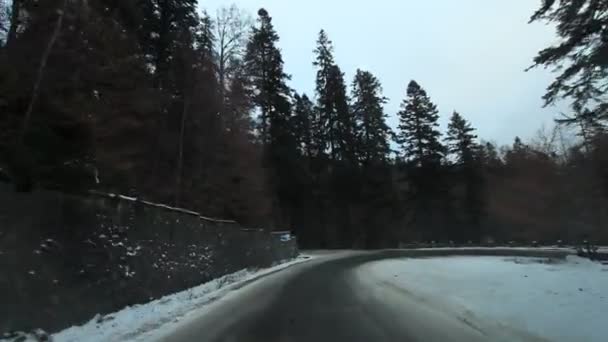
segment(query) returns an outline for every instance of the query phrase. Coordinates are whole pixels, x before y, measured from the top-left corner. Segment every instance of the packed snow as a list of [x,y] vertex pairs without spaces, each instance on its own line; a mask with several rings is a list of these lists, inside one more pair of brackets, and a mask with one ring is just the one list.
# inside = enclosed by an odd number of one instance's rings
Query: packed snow
[[83,326],[72,327],[51,336],[53,342],[68,342],[85,341],[90,342],[113,341],[146,341],[158,330],[169,328],[172,324],[176,324],[182,319],[194,312],[200,313],[207,305],[231,292],[239,289],[251,281],[294,265],[311,260],[312,256],[301,256],[296,259],[270,268],[259,270],[244,270],[220,278],[191,289],[164,297],[146,304],[128,307],[118,312],[104,316],[97,316]]
[[558,341],[608,341],[608,335],[608,266],[573,256],[569,256],[564,260],[506,257],[449,257],[418,259],[396,259],[379,261],[362,266],[364,273],[380,283],[397,288],[402,295],[411,295],[417,297],[422,305],[430,305],[456,316],[469,325],[479,321],[479,326],[496,326],[500,329],[524,332],[541,340]]

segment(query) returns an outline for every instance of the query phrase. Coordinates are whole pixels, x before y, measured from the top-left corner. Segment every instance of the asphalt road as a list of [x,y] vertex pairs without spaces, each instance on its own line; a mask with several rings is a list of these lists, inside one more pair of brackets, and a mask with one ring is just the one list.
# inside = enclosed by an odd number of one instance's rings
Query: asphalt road
[[426,300],[406,291],[367,277],[360,267],[372,261],[388,257],[383,254],[351,254],[323,258],[293,267],[250,284],[233,295],[218,301],[199,315],[191,318],[176,330],[167,334],[162,341],[259,342],[342,341],[347,342],[372,341],[539,341],[533,337],[468,320],[443,311],[439,299]]

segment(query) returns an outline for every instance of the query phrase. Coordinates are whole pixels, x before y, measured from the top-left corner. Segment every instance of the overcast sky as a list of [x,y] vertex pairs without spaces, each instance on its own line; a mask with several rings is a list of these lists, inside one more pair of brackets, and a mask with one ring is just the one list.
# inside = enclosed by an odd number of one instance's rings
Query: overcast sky
[[[516,135],[530,139],[542,125],[550,126],[560,108],[542,108],[541,96],[553,77],[550,72],[542,69],[524,72],[538,51],[555,41],[555,33],[552,27],[540,23],[528,24],[528,20],[541,0],[517,0],[499,1],[477,0],[424,0],[234,0],[236,5],[254,15],[260,7],[267,8],[281,38],[279,45],[284,55],[286,71],[293,76],[290,86],[299,91],[313,95],[315,73],[312,63],[318,31],[323,27],[334,43],[336,60],[346,75],[349,85],[357,68],[369,70],[382,81],[385,96],[390,99],[386,107],[392,127],[396,126],[396,114],[403,99],[408,82],[413,78],[424,87],[440,110],[442,129],[453,111],[457,110],[477,127],[480,138],[495,141],[500,144],[510,144]],[[228,6],[232,3],[224,0],[201,0],[201,6],[213,15],[219,7]]]

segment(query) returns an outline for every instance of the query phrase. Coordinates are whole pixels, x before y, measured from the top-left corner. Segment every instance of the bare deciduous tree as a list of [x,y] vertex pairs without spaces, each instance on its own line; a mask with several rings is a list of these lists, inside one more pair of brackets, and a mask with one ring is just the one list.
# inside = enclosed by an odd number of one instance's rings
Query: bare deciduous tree
[[553,158],[558,162],[565,163],[568,161],[570,151],[577,143],[576,135],[573,130],[564,125],[559,124],[555,124],[551,129],[544,125],[536,132],[535,137],[532,138],[530,145],[535,151],[541,152]]
[[235,5],[219,9],[215,21],[216,35],[217,41],[216,50],[218,61],[218,77],[222,86],[222,91],[226,87],[228,79],[238,66],[238,63],[234,60],[240,60],[244,54],[249,30],[253,22],[250,16]]
[[540,129],[536,132],[535,136],[531,141],[530,146],[535,150],[543,153],[549,156],[553,156],[557,155],[559,148],[557,145],[557,141],[559,137],[559,133],[557,124],[552,129],[548,129],[546,125],[542,125]]

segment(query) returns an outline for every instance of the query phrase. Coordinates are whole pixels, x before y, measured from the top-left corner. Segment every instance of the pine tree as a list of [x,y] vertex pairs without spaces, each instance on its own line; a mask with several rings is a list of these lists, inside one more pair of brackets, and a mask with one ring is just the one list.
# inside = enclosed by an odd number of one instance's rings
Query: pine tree
[[432,103],[425,90],[420,87],[415,81],[411,81],[407,90],[407,98],[401,105],[402,110],[398,113],[399,117],[399,131],[397,139],[402,148],[402,156],[409,162],[416,166],[423,167],[439,165],[444,155],[444,148],[439,141],[441,134],[438,128],[438,112],[434,103]]
[[462,222],[454,222],[454,225],[461,224],[458,234],[454,234],[453,239],[465,239],[468,241],[480,241],[481,237],[480,226],[481,218],[483,214],[483,199],[484,179],[482,174],[481,151],[475,140],[478,137],[473,134],[475,130],[458,112],[454,112],[448,125],[448,129],[446,138],[447,150],[454,160],[456,167],[453,171],[455,184],[455,188],[464,188],[464,193],[456,191],[456,197],[457,201],[455,211]]
[[315,111],[313,102],[310,100],[306,94],[301,96],[295,92],[294,97],[294,113],[291,125],[294,133],[294,137],[299,151],[301,155],[309,158],[313,156],[312,133],[311,121],[314,120]]
[[511,147],[504,153],[505,165],[509,170],[513,171],[517,171],[521,165],[525,164],[530,157],[532,153],[532,151],[529,146],[523,143],[520,137],[515,137],[514,141]]
[[554,82],[550,85],[544,98],[547,105],[551,104],[562,98],[567,98],[573,101],[574,116],[566,121],[592,120],[608,121],[608,103],[606,103],[606,84],[608,80],[608,65],[605,58],[608,53],[608,41],[606,37],[606,28],[608,24],[608,3],[604,1],[588,0],[571,1],[565,0],[543,0],[541,8],[537,10],[531,18],[530,22],[541,21],[557,24],[557,32],[560,39],[559,44],[547,48],[541,51],[534,60],[534,66],[556,67],[561,73]]
[[[541,7],[532,16],[530,22],[541,21],[556,24],[559,40],[557,44],[540,51],[534,61],[533,67],[541,66],[554,68],[560,72],[559,76],[550,84],[544,97],[547,106],[561,99],[572,100],[572,114],[560,119],[557,123],[578,124],[586,151],[592,155],[591,163],[595,165],[596,172],[593,178],[597,178],[599,183],[604,182],[604,196],[608,196],[608,171],[604,156],[598,153],[594,146],[597,142],[605,139],[608,122],[608,63],[606,63],[608,54],[608,15],[608,2],[595,0],[543,0]],[[591,200],[594,204],[600,202],[596,199]]]
[[328,149],[332,160],[341,160],[351,163],[355,163],[356,124],[355,119],[351,112],[348,104],[349,100],[347,94],[343,71],[335,63],[333,55],[333,45],[325,32],[321,29],[315,50],[316,58],[314,64],[317,68],[316,90],[318,99],[317,109],[318,116],[314,126],[318,130],[316,140],[319,149]]
[[379,81],[374,75],[367,71],[357,70],[352,87],[352,112],[357,121],[358,127],[358,151],[359,157],[364,164],[377,163],[386,161],[390,152],[389,141],[391,131],[386,122],[387,115],[384,112],[383,106],[387,100],[382,94],[382,88]]
[[407,97],[402,104],[402,110],[398,113],[399,121],[397,141],[402,146],[402,157],[405,162],[407,175],[407,190],[405,195],[408,200],[405,204],[409,209],[410,218],[412,223],[419,231],[424,232],[426,238],[431,239],[444,235],[445,223],[440,219],[445,216],[447,199],[444,175],[441,166],[445,148],[439,143],[441,134],[438,129],[438,111],[424,90],[415,81],[411,81],[407,90]]
[[259,111],[258,135],[264,148],[264,160],[270,171],[271,185],[278,200],[273,206],[278,222],[289,222],[290,203],[292,199],[291,179],[295,165],[296,148],[290,125],[291,113],[290,90],[286,83],[290,77],[284,72],[282,54],[277,45],[279,38],[272,24],[272,19],[265,9],[259,9],[258,14],[258,24],[253,28],[244,59],[246,73],[251,86],[252,102]]
[[[151,168],[147,188],[155,189],[156,196],[155,200],[170,203],[178,202],[178,196],[183,186],[172,184],[182,182],[178,179],[174,182],[166,182],[166,174],[179,175],[183,156],[190,147],[186,146],[188,121],[194,118],[193,110],[194,94],[198,82],[197,73],[193,71],[197,56],[194,50],[194,43],[201,24],[197,11],[197,0],[136,0],[138,16],[137,34],[142,52],[142,56],[153,79],[153,86],[158,92],[159,103],[150,115],[155,121],[150,143],[148,159]],[[167,187],[159,187],[164,181]]]
[[479,148],[478,153],[480,157],[482,163],[485,168],[492,172],[499,170],[502,166],[502,161],[499,155],[498,150],[495,144],[490,142],[482,142]]
[[333,138],[330,142],[330,146],[334,146],[335,151],[334,156],[335,160],[341,160],[352,164],[356,164],[356,150],[357,144],[356,140],[357,132],[357,127],[355,118],[350,110],[344,75],[340,68],[335,64],[331,69],[327,83],[327,92],[331,100],[331,104],[333,108],[332,116],[334,116],[333,123]]
[[[149,135],[147,120],[149,109],[156,107],[158,94],[151,91],[146,66],[133,33],[133,24],[125,19],[120,5],[112,6],[107,2],[68,1],[64,8],[61,1],[36,2],[18,1],[13,4],[18,5],[24,18],[6,50],[12,70],[5,74],[0,79],[9,82],[0,86],[8,104],[2,121],[3,131],[12,125],[14,117],[24,122],[25,103],[31,103],[30,125],[21,124],[26,153],[19,153],[19,157],[26,157],[37,182],[43,185],[79,187],[100,187],[127,192],[130,187],[139,188],[141,179],[149,172],[141,167],[143,163],[142,156],[147,152],[146,143],[139,140]],[[38,97],[30,96],[35,79],[39,78]],[[55,43],[51,45],[53,26],[59,28]],[[48,59],[42,64],[43,48],[48,50]],[[58,8],[62,9],[62,25],[58,25]],[[18,72],[20,80],[12,79],[12,72]],[[37,69],[33,65],[44,66]]]
[[454,112],[448,125],[448,129],[446,139],[448,153],[455,157],[456,164],[462,166],[469,165],[473,162],[477,148],[474,140],[478,137],[472,133],[476,130],[457,112]]
[[285,135],[288,131],[287,126],[290,115],[290,104],[289,97],[290,91],[286,83],[289,77],[283,70],[283,61],[281,52],[276,45],[279,39],[272,23],[272,19],[264,8],[258,11],[258,26],[254,27],[252,34],[247,46],[247,50],[244,61],[247,73],[251,79],[251,84],[253,88],[253,102],[260,111],[259,126],[259,133],[261,137],[261,141],[267,144],[273,144],[277,147],[286,139]]
[[[86,37],[75,35],[70,43],[71,47],[77,47],[82,41],[83,45],[73,53],[73,60],[77,60],[85,66],[82,72],[92,77],[86,78],[86,84],[79,85],[79,89],[91,92],[87,106],[93,108],[85,110],[91,114],[95,143],[95,159],[98,176],[99,186],[104,190],[154,198],[156,193],[150,190],[157,188],[150,186],[151,176],[149,169],[149,138],[153,133],[153,125],[152,114],[161,103],[158,99],[163,96],[152,86],[152,79],[143,57],[144,53],[137,42],[136,24],[133,20],[139,16],[131,6],[124,7],[124,2],[103,1],[90,3],[88,8],[83,8],[82,12],[90,15],[82,17],[81,30]],[[76,68],[77,63],[71,62],[64,58],[63,62]]]
[[374,75],[367,71],[357,70],[352,84],[351,93],[352,97],[351,106],[351,111],[357,123],[357,155],[361,166],[357,173],[361,176],[354,179],[351,186],[357,189],[353,197],[358,215],[352,222],[358,222],[362,225],[351,233],[357,244],[363,244],[369,247],[379,246],[389,234],[385,223],[393,210],[398,209],[395,188],[391,174],[391,166],[388,161],[390,129],[385,122],[387,116],[384,111],[383,106],[387,100],[382,94],[382,88],[380,82]]
[[142,45],[151,65],[153,66],[155,75],[155,84],[158,89],[163,89],[172,90],[176,88],[171,70],[173,64],[180,62],[175,59],[181,44],[187,44],[184,40],[179,38],[185,31],[194,31],[199,23],[197,16],[197,8],[198,0],[138,0],[142,13],[142,23],[139,32]]
[[211,64],[205,67],[212,67],[214,57],[216,42],[216,38],[213,32],[213,21],[207,13],[204,10],[199,19],[199,23],[196,27],[194,34],[194,44],[198,57],[199,64]]
[[333,67],[335,63],[333,55],[333,46],[325,31],[321,29],[317,42],[317,46],[314,51],[316,58],[313,65],[318,68],[316,78],[316,92],[318,101],[316,110],[317,114],[313,124],[315,132],[313,138],[319,155],[325,153],[328,148],[333,157],[335,151],[335,146],[331,144],[333,143],[335,134],[335,116],[333,112],[333,107],[332,98],[328,88],[329,80]]

